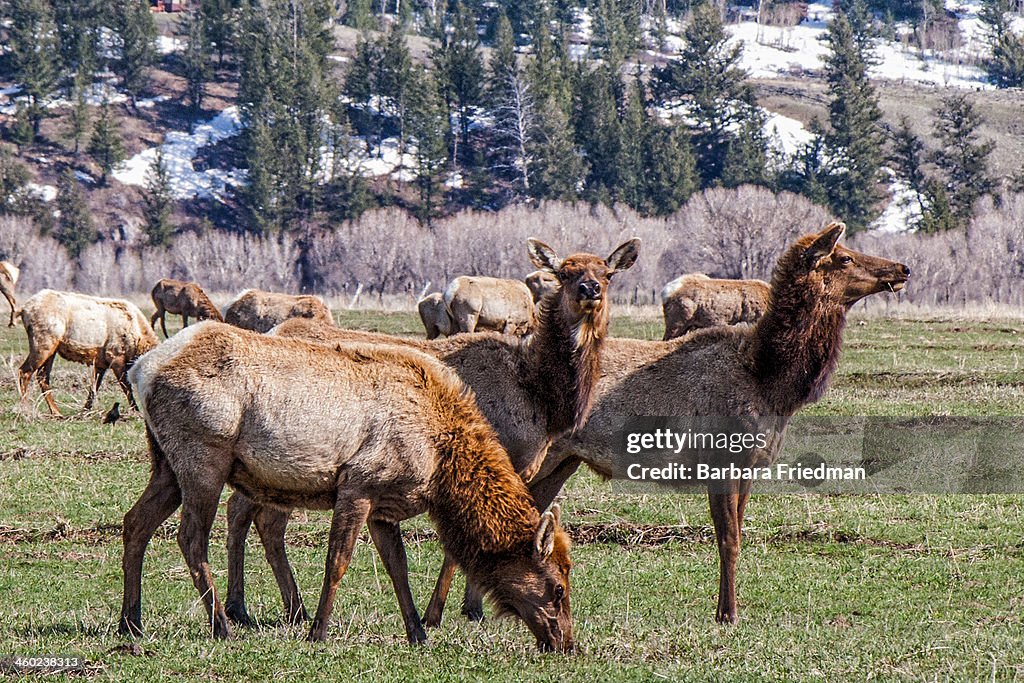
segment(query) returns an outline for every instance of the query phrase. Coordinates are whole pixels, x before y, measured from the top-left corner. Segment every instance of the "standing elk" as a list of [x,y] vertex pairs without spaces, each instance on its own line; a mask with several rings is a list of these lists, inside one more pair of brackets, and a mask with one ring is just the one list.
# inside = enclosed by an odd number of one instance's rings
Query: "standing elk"
[[249,289],[239,294],[224,310],[224,322],[241,328],[263,333],[291,318],[309,318],[333,325],[334,321],[330,310],[320,297],[308,295],[292,295]]
[[338,585],[348,566],[361,528],[365,522],[395,588],[410,643],[427,639],[411,596],[399,522],[428,511],[443,546],[487,592],[501,610],[521,617],[544,650],[573,650],[569,587],[569,539],[559,526],[556,510],[539,513],[491,428],[459,378],[434,358],[410,349],[351,345],[333,349],[297,340],[262,335],[207,321],[180,333],[138,361],[129,374],[146,420],[152,463],[150,483],[124,520],[124,599],[118,628],[122,634],[141,634],[141,571],[146,545],[157,527],[181,505],[178,541],[217,638],[228,638],[231,629],[216,591],[208,559],[209,535],[225,483],[262,505],[333,510],[322,593],[308,640],[324,641]]
[[770,287],[768,283],[758,280],[713,279],[698,273],[680,276],[666,285],[661,292],[661,296],[666,329],[663,340],[669,340],[683,335],[692,330],[707,327],[757,322],[768,307]]
[[165,318],[165,313],[180,314],[183,319],[183,328],[188,326],[188,319],[191,315],[199,321],[208,320],[223,321],[220,312],[197,283],[164,278],[160,280],[153,288],[151,295],[156,310],[151,319],[151,325],[155,331],[158,318],[165,337],[169,336],[166,329]]
[[[724,418],[748,425],[748,431],[767,435],[767,448],[750,450],[730,458],[738,468],[774,463],[781,449],[785,429],[793,413],[822,397],[838,361],[847,314],[852,305],[868,295],[902,290],[911,272],[906,265],[853,251],[838,244],[846,229],[842,223],[832,223],[819,233],[803,236],[788,248],[773,270],[769,308],[756,325],[708,328],[671,341],[607,340],[602,356],[602,371],[591,416],[584,427],[554,442],[535,477],[527,482],[538,506],[547,505],[582,462],[604,477],[612,477],[622,459],[622,429],[629,416],[672,416],[698,418]],[[744,515],[752,480],[730,480],[708,491],[720,559],[720,582],[716,621],[732,623],[737,620],[735,575]],[[690,453],[692,460],[712,458],[712,453]],[[513,457],[513,464],[521,471],[522,464]]]
[[106,371],[111,370],[132,406],[135,402],[125,376],[126,371],[138,357],[158,344],[158,339],[144,314],[131,302],[50,290],[42,290],[26,301],[21,312],[21,318],[28,337],[29,353],[20,370],[19,384],[23,406],[27,401],[28,387],[33,375],[37,376],[40,388],[52,414],[60,415],[50,387],[50,377],[55,357],[59,355],[67,360],[88,365],[91,369],[89,393],[84,409],[91,409]]
[[15,288],[21,271],[13,264],[7,261],[0,261],[0,291],[9,304],[10,308],[10,312],[9,327],[13,327],[15,323],[16,309]]
[[480,276],[460,276],[451,281],[443,294],[444,302],[453,321],[453,333],[466,333],[491,330],[506,334],[523,335],[530,333],[535,323],[535,311],[532,294],[523,281]]
[[[600,359],[608,325],[610,304],[607,294],[612,276],[633,266],[639,254],[639,240],[628,241],[615,250],[606,260],[589,254],[576,254],[561,260],[550,247],[536,240],[529,240],[530,257],[536,265],[556,274],[561,286],[541,301],[538,326],[533,336],[523,339],[490,333],[459,335],[443,340],[429,342],[325,326],[306,320],[289,320],[271,333],[332,346],[342,343],[361,342],[412,347],[436,357],[450,367],[474,391],[478,405],[493,426],[524,481],[532,478],[550,443],[560,435],[581,427],[587,418],[600,371]],[[288,620],[296,622],[307,617],[286,555],[284,541],[288,514],[278,509],[258,506],[237,492],[228,501],[228,616],[242,623],[252,622],[245,607],[244,584],[245,538],[254,519],[282,595]],[[447,558],[436,593],[446,595],[455,570],[456,558]],[[443,598],[433,599],[424,616],[428,627],[440,623]],[[473,618],[483,617],[478,605]],[[555,497],[542,492],[550,501]]]
[[421,299],[417,305],[418,312],[425,329],[427,339],[432,340],[442,336],[450,336],[453,330],[453,322],[441,293],[432,293]]

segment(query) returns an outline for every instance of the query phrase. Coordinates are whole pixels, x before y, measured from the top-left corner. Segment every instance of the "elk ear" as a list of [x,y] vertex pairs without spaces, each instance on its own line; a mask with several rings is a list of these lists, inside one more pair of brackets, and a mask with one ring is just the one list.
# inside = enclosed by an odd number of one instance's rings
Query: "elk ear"
[[626,270],[632,267],[638,259],[641,240],[638,238],[634,238],[619,246],[605,261],[611,270],[611,274]]
[[554,549],[555,538],[555,534],[559,525],[560,507],[554,504],[550,509],[542,514],[535,538],[534,552],[537,557],[542,560],[547,560],[551,555]]
[[805,252],[805,256],[812,267],[817,264],[820,260],[832,254],[838,242],[843,236],[846,230],[846,225],[841,222],[833,222],[826,227],[816,238],[814,242],[809,246]]
[[532,262],[538,269],[553,273],[558,271],[561,267],[562,261],[551,247],[541,241],[531,237],[527,242],[529,255]]

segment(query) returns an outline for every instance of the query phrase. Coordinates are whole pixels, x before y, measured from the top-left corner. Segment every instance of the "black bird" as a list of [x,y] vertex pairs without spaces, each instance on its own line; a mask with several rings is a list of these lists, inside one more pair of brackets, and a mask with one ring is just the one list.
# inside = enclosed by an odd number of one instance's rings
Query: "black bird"
[[119,408],[119,402],[115,402],[112,408],[108,411],[103,419],[103,424],[112,424],[119,420],[121,416]]

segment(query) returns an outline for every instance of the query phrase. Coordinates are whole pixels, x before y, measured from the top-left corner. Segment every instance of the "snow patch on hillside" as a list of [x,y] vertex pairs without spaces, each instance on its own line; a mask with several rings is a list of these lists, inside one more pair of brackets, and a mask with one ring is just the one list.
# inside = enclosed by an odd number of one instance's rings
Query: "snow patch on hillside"
[[[176,199],[205,198],[222,198],[227,187],[244,183],[246,173],[237,169],[210,169],[199,171],[194,168],[193,161],[200,149],[239,134],[242,128],[238,107],[228,107],[211,119],[195,126],[192,133],[178,132],[168,133],[162,146],[164,162],[169,175],[171,192]],[[113,172],[113,177],[126,185],[145,186],[149,170],[156,159],[157,146],[145,150],[119,165]]]

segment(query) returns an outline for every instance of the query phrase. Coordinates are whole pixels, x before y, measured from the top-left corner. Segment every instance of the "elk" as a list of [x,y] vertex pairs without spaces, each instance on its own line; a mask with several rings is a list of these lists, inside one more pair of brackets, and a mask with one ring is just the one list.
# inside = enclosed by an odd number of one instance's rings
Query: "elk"
[[558,286],[558,280],[553,274],[544,270],[537,270],[527,275],[523,280],[529,289],[535,303],[537,303],[549,292],[555,290]]
[[[289,320],[273,330],[272,334],[332,346],[342,343],[358,342],[409,346],[436,357],[453,369],[474,392],[478,404],[525,481],[531,479],[553,439],[582,425],[587,418],[600,369],[600,359],[608,325],[610,304],[607,294],[612,276],[633,266],[639,254],[639,240],[631,240],[618,247],[606,260],[583,252],[561,259],[550,247],[535,239],[528,242],[531,261],[556,275],[561,286],[541,301],[537,331],[525,339],[490,333],[465,334],[431,342],[342,329],[302,319]],[[228,500],[228,616],[241,623],[252,622],[245,607],[244,586],[245,537],[254,520],[281,592],[287,618],[295,622],[307,618],[285,552],[284,539],[288,513],[256,505],[238,492]],[[435,594],[446,595],[456,567],[456,558],[447,557]],[[443,597],[433,598],[424,616],[428,627],[440,624]],[[471,617],[483,617],[479,604]],[[554,494],[541,493],[553,501]]]
[[663,340],[673,339],[695,329],[742,323],[755,323],[764,313],[769,303],[769,284],[759,280],[712,279],[703,274],[696,273],[680,276],[666,285],[661,292],[662,303],[666,328]]
[[263,333],[290,318],[309,318],[333,325],[334,321],[330,310],[320,297],[308,295],[292,295],[249,289],[239,294],[224,310],[224,322],[241,328]]
[[156,330],[156,321],[159,319],[165,338],[169,336],[167,332],[165,321],[165,313],[180,314],[183,319],[183,327],[187,327],[189,315],[200,321],[206,320],[223,321],[221,314],[206,294],[197,283],[164,278],[160,280],[153,288],[151,296],[156,309],[150,321],[152,327]]
[[[623,460],[621,442],[624,419],[630,416],[663,416],[728,418],[769,436],[766,449],[752,449],[730,458],[739,467],[772,463],[778,456],[789,419],[798,409],[821,398],[838,361],[847,314],[853,304],[872,293],[901,291],[911,272],[906,265],[854,251],[838,244],[846,229],[843,223],[832,223],[819,233],[805,235],[789,247],[773,270],[769,308],[755,325],[707,328],[670,341],[608,339],[602,355],[602,372],[590,418],[582,428],[552,444],[535,477],[527,482],[539,507],[553,499],[569,476],[584,462],[601,476],[612,477]],[[720,580],[716,621],[733,624],[737,619],[735,575],[744,515],[752,480],[732,480],[707,491],[720,559]],[[710,458],[711,454],[699,452],[690,454],[693,459]]]
[[452,319],[454,333],[465,333],[488,330],[517,335],[527,335],[535,325],[535,310],[531,292],[523,281],[479,276],[460,276],[450,282],[444,293],[444,302]]
[[259,504],[287,509],[297,506],[333,511],[322,594],[307,640],[324,641],[338,585],[349,564],[360,529],[366,523],[396,592],[410,643],[423,642],[426,637],[409,590],[407,564],[399,523],[427,511],[435,525],[442,544],[503,611],[522,618],[543,650],[573,650],[569,586],[569,539],[559,525],[557,510],[538,513],[526,488],[465,385],[438,360],[408,348],[351,345],[332,348],[237,329],[221,323],[203,322],[181,332],[136,363],[129,374],[146,422],[152,468],[148,486],[124,519],[124,593],[119,625],[121,634],[141,634],[141,569],[146,546],[156,528],[181,505],[178,543],[205,606],[214,638],[229,638],[231,630],[213,582],[208,556],[209,537],[223,487],[228,484]]
[[440,336],[449,336],[452,332],[453,323],[443,299],[443,295],[439,293],[433,293],[426,296],[417,303],[417,310],[426,331],[426,339],[433,340]]
[[136,404],[124,374],[138,357],[157,345],[158,339],[145,316],[134,304],[124,300],[102,298],[47,289],[39,292],[26,301],[21,312],[21,318],[28,337],[29,353],[20,368],[19,385],[22,404],[26,404],[29,384],[33,375],[37,376],[39,386],[52,414],[59,417],[60,413],[52,396],[50,377],[54,360],[57,355],[67,360],[88,365],[91,370],[89,393],[84,409],[91,409],[106,371],[111,370],[132,406]]
[[0,291],[9,304],[10,308],[9,328],[15,326],[16,306],[16,301],[14,291],[21,271],[14,264],[7,261],[0,261]]

